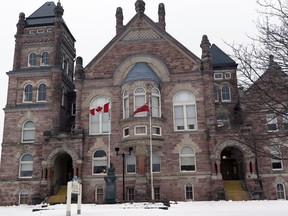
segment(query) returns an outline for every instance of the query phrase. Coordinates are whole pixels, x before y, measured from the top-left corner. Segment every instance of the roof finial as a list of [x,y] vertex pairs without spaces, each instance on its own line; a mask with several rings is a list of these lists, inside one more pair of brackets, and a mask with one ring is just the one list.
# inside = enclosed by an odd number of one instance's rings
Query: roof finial
[[61,5],[61,4],[60,0],[58,0],[57,6],[54,8],[54,13],[56,17],[62,17],[64,12],[64,10],[62,6]]
[[145,2],[142,0],[137,0],[135,4],[135,9],[138,15],[142,16],[144,14],[145,8]]

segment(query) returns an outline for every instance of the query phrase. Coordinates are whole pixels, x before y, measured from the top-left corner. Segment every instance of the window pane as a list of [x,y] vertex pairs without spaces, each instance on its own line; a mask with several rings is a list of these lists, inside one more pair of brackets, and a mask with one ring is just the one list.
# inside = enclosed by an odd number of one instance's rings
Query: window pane
[[227,86],[223,86],[222,89],[222,100],[231,100],[230,93],[230,88]]
[[24,91],[24,101],[32,101],[32,97],[33,93],[32,95],[33,89],[32,85],[28,84],[30,85],[26,85]]
[[38,88],[38,101],[46,101],[46,85],[44,84],[40,84]]

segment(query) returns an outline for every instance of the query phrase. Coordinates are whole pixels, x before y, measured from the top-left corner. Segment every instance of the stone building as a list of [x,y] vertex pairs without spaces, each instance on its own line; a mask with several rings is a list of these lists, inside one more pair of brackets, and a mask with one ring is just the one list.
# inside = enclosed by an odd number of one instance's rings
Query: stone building
[[109,166],[115,168],[116,182],[116,201],[187,200],[249,199],[258,198],[286,198],[287,165],[281,160],[281,169],[271,166],[271,158],[261,157],[261,161],[267,161],[263,170],[252,148],[240,142],[239,130],[250,131],[250,127],[243,123],[245,118],[240,106],[236,72],[237,64],[215,44],[211,44],[205,34],[199,42],[202,52],[200,59],[166,32],[165,9],[164,4],[159,4],[158,12],[159,22],[152,21],[145,13],[145,1],[137,0],[135,4],[136,15],[124,26],[123,15],[121,7],[116,10],[116,35],[95,57],[88,65],[83,66],[81,57],[76,58],[75,39],[63,19],[63,9],[60,3],[47,2],[27,18],[24,13],[20,13],[17,28],[13,69],[7,73],[9,80],[2,146],[0,189],[0,205],[31,203],[36,203],[42,200],[53,203],[65,201],[65,186],[75,175],[83,186],[83,203],[103,203],[105,199],[105,177]]

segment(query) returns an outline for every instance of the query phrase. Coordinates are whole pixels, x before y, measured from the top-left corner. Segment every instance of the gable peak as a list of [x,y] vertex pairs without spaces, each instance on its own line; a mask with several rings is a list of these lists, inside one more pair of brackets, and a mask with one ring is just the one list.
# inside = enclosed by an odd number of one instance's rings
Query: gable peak
[[145,2],[142,0],[137,0],[135,4],[135,9],[137,13],[139,16],[143,16],[145,9]]

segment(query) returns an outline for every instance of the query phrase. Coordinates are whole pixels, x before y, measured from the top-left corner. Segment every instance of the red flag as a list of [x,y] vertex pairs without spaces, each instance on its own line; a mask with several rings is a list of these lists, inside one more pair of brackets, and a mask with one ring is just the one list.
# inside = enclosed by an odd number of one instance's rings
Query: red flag
[[144,104],[144,105],[138,108],[134,111],[134,115],[137,113],[142,112],[149,111],[149,106],[146,104]]
[[109,112],[109,102],[105,104],[104,103],[103,107],[99,106],[96,108],[94,108],[90,109],[90,113],[91,115],[95,115],[95,111],[98,112],[104,111],[102,112],[106,113]]
[[104,113],[109,112],[109,102],[105,104],[104,103],[103,110]]
[[95,115],[95,108],[91,108],[93,109],[90,109],[90,113],[91,115]]

